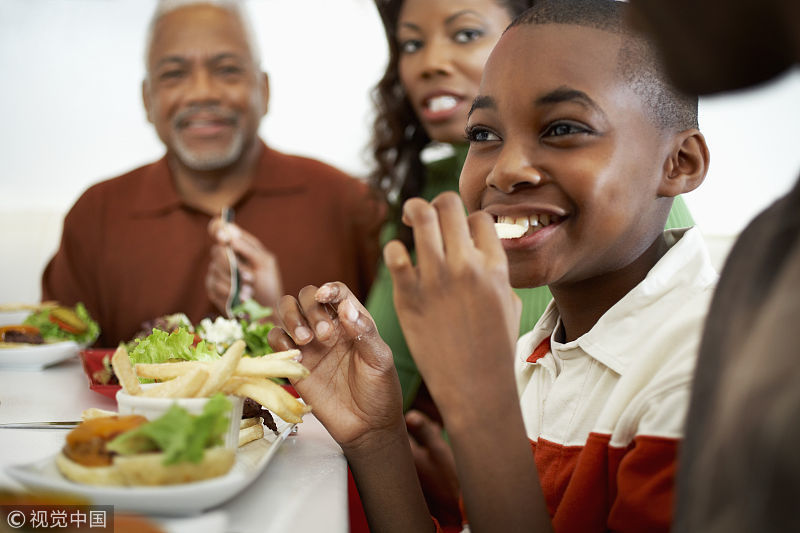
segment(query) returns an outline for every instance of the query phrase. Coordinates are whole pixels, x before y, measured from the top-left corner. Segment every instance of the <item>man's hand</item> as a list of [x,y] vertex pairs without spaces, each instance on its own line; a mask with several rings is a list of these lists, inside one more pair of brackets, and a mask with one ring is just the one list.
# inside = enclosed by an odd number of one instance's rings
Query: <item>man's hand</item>
[[241,283],[239,298],[243,301],[253,298],[263,306],[275,308],[279,299],[283,292],[281,276],[276,258],[270,251],[266,249],[256,237],[232,223],[223,221],[220,217],[215,217],[209,225],[209,233],[215,242],[211,250],[211,260],[206,278],[206,287],[210,300],[223,312],[231,290],[231,272],[228,258],[229,248],[236,254]]

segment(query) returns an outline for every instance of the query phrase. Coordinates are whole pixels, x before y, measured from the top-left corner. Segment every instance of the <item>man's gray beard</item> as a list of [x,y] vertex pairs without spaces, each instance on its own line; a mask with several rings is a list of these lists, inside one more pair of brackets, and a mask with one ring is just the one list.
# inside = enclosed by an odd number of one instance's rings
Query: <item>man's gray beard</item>
[[231,165],[237,161],[242,154],[244,143],[244,136],[242,131],[238,130],[230,143],[226,149],[222,151],[200,153],[192,150],[185,146],[179,136],[175,139],[174,146],[175,153],[179,160],[187,167],[193,170],[202,171],[208,171],[217,170]]

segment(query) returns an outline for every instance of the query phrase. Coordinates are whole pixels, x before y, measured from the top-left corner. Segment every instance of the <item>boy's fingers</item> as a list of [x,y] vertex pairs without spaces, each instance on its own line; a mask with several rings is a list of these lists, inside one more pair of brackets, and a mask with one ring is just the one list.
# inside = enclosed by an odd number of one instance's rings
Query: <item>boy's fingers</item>
[[443,444],[447,445],[441,435],[442,428],[421,412],[416,410],[411,410],[406,413],[405,418],[407,427],[409,434],[413,436],[418,445],[426,449],[433,451]]
[[316,292],[314,297],[318,303],[337,305],[342,301],[348,297],[351,293],[347,285],[341,282],[328,282],[321,286]]
[[473,249],[473,244],[463,204],[459,196],[453,192],[445,192],[436,197],[432,202],[438,214],[445,253],[449,261],[453,258],[463,257],[466,252]]
[[384,248],[383,254],[385,263],[390,273],[393,283],[395,294],[412,290],[416,285],[416,272],[408,252],[404,245],[399,241],[390,241]]
[[298,297],[301,308],[310,328],[314,335],[318,340],[323,342],[329,340],[333,331],[333,323],[325,305],[317,301],[316,295],[319,290],[316,286],[309,285],[303,288],[300,292]]
[[413,198],[405,202],[403,209],[403,220],[412,228],[418,265],[422,272],[429,268],[435,268],[444,261],[444,248],[437,210],[428,202],[420,198]]
[[471,214],[468,218],[469,229],[476,247],[487,255],[496,259],[501,257],[503,261],[507,261],[505,252],[501,242],[497,235],[491,215],[482,211],[479,211]]
[[303,315],[297,300],[293,297],[286,295],[279,300],[278,307],[278,312],[280,320],[284,330],[288,333],[296,344],[301,346],[309,343],[313,338],[309,325],[306,319]]
[[270,330],[267,337],[269,345],[271,346],[273,350],[277,352],[281,351],[285,351],[298,348],[297,346],[283,329],[279,327],[275,327]]
[[346,335],[358,344],[357,348],[360,355],[366,363],[376,368],[384,369],[394,365],[391,351],[378,333],[373,320],[366,310],[358,302],[351,293],[347,298],[341,301],[337,308],[339,322]]

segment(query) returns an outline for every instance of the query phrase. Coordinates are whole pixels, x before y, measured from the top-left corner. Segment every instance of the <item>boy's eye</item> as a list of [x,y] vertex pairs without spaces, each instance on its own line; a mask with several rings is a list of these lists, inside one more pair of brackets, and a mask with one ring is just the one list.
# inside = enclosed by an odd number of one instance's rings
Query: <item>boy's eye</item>
[[406,54],[410,54],[415,52],[422,48],[422,41],[418,39],[409,39],[400,42],[399,45],[400,52]]
[[468,127],[466,131],[466,136],[467,140],[471,143],[476,143],[485,142],[496,141],[500,140],[499,136],[487,129],[482,127],[476,127]]
[[554,137],[584,133],[589,133],[589,130],[585,127],[574,123],[566,122],[559,122],[550,125],[543,133],[543,137]]
[[455,33],[453,37],[454,41],[460,43],[467,43],[478,39],[484,35],[484,31],[477,29],[463,29]]

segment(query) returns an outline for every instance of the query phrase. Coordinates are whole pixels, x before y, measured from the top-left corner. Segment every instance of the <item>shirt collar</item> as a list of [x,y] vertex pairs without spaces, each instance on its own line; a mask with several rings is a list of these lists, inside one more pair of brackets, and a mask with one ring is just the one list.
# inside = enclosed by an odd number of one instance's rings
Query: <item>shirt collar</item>
[[145,167],[142,173],[138,178],[139,184],[136,194],[132,201],[132,210],[133,214],[146,215],[164,213],[178,208],[183,204],[171,176],[165,155],[159,160]]
[[[165,156],[159,160],[145,167],[141,176],[137,194],[132,203],[133,212],[140,215],[161,214],[177,209],[185,205],[176,188]],[[307,185],[307,176],[292,170],[292,166],[287,164],[289,157],[270,148],[260,139],[260,151],[254,179],[251,185],[242,197],[243,200],[251,194],[285,194],[303,191]]]
[[[700,230],[695,227],[666,230],[664,235],[670,248],[651,270],[644,279],[601,317],[592,329],[577,339],[565,344],[551,342],[555,349],[571,350],[578,348],[619,374],[623,374],[640,347],[647,342],[652,330],[665,321],[680,308],[679,302],[686,302],[694,295],[712,289],[718,276],[713,267]],[[517,354],[524,362],[544,338],[552,335],[561,322],[555,302],[551,301],[533,330],[519,340]]]

